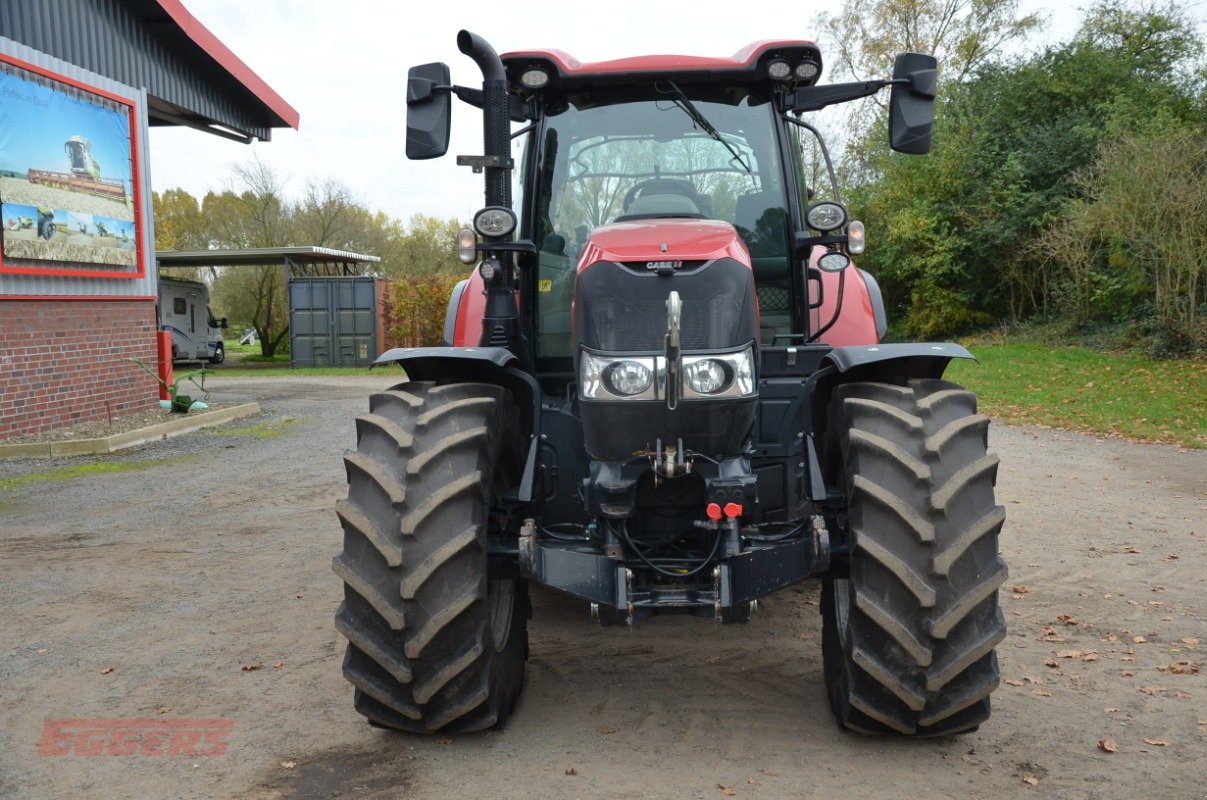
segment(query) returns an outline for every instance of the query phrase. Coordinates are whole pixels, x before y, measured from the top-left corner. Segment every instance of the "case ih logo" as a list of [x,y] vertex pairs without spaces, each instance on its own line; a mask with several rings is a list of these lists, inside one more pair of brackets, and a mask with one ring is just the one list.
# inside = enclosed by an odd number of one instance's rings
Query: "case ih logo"
[[40,756],[174,756],[199,757],[225,755],[234,720],[227,718],[206,719],[48,719],[37,749]]
[[680,269],[682,265],[682,261],[674,261],[666,260],[664,261],[652,261],[646,262],[646,269],[651,271],[662,272],[672,271]]

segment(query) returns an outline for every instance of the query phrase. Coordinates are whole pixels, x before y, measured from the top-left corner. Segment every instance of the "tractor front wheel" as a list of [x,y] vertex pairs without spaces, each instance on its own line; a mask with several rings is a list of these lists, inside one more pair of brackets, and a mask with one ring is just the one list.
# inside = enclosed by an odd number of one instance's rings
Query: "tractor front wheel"
[[502,726],[520,693],[527,650],[528,596],[524,580],[490,578],[487,567],[487,537],[492,521],[491,498],[507,489],[520,457],[517,412],[507,391],[493,385],[405,383],[370,397],[370,413],[357,418],[357,448],[345,457],[350,494],[336,508],[344,530],[344,547],[332,567],[344,582],[345,598],[336,615],[336,628],[349,640],[342,672],[353,685],[355,708],[375,725],[420,733],[473,731]]
[[987,453],[988,418],[976,412],[976,395],[953,383],[939,380],[912,380],[899,383],[851,383],[838,388],[829,409],[826,456],[830,478],[847,496],[850,543],[849,577],[826,579],[822,597],[824,671],[831,704],[841,727],[867,733],[936,736],[973,731],[990,716],[989,696],[1001,677],[994,650],[1006,631],[997,593],[1008,572],[998,553],[998,537],[1005,511],[993,501],[998,457]]

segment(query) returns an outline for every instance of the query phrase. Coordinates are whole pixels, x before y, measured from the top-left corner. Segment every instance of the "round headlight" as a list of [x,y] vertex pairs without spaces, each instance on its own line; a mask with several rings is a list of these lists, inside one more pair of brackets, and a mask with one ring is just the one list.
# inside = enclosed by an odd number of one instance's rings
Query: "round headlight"
[[542,69],[534,68],[522,73],[520,77],[520,83],[527,88],[532,89],[538,89],[546,85],[549,80],[549,74]]
[[847,230],[848,242],[847,248],[850,253],[857,255],[863,253],[866,247],[865,229],[863,222],[854,219],[849,225]]
[[474,262],[477,258],[476,249],[476,236],[473,230],[469,228],[463,228],[458,232],[457,241],[458,257],[463,263],[470,264]]
[[777,80],[785,80],[791,75],[791,68],[787,62],[782,60],[776,60],[770,62],[767,67],[767,72],[770,77]]
[[640,394],[649,388],[652,382],[653,374],[650,368],[637,361],[626,360],[617,362],[608,367],[605,373],[605,381],[612,392],[619,395],[630,396]]
[[727,376],[725,367],[720,361],[712,359],[704,359],[685,366],[684,373],[689,387],[694,391],[701,394],[712,394],[722,389],[726,383]]
[[797,65],[794,70],[796,77],[803,80],[808,80],[814,78],[818,73],[819,69],[817,64],[809,61],[805,61]]
[[818,267],[822,270],[828,272],[838,272],[846,268],[850,263],[850,259],[845,253],[834,251],[823,254],[818,260]]
[[841,204],[830,202],[822,202],[811,207],[807,213],[806,220],[810,227],[821,232],[828,232],[841,227],[846,220],[846,212]]
[[510,234],[516,225],[516,216],[510,209],[499,207],[487,207],[476,213],[473,223],[474,228],[480,235],[490,237],[502,237]]

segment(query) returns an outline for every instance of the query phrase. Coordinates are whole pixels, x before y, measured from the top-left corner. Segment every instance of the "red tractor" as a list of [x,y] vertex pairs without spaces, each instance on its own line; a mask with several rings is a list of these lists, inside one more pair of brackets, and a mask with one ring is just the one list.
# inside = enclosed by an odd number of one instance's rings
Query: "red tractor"
[[[850,262],[864,247],[863,225],[847,216],[822,139],[803,114],[891,87],[889,134],[893,149],[917,155],[929,151],[937,64],[929,55],[900,54],[891,79],[817,86],[822,55],[811,41],[757,42],[729,58],[654,56],[584,64],[555,49],[497,54],[482,38],[463,30],[457,43],[484,74],[481,89],[453,85],[444,63],[414,67],[408,79],[408,158],[436,158],[447,151],[452,94],[483,111],[485,154],[456,159],[485,176],[485,205],[458,240],[464,262],[478,265],[449,301],[445,347],[392,349],[376,361],[402,365],[409,380],[370,398],[370,412],[356,419],[358,446],[345,456],[350,493],[337,507],[346,538],[333,567],[346,585],[335,626],[350,640],[342,670],[355,689],[355,707],[374,724],[413,732],[466,731],[503,726],[523,685],[531,581],[583,598],[602,624],[627,625],[655,613],[708,616],[720,623],[746,622],[760,597],[805,579],[821,578],[825,682],[840,726],[869,733],[933,736],[971,731],[987,719],[999,670],[994,649],[1006,631],[996,592],[1007,574],[997,550],[1004,512],[994,499],[997,457],[987,454],[988,418],[977,413],[975,395],[941,377],[950,360],[971,355],[950,343],[883,344],[885,312],[875,280]],[[807,185],[805,144],[821,154],[828,187]]]

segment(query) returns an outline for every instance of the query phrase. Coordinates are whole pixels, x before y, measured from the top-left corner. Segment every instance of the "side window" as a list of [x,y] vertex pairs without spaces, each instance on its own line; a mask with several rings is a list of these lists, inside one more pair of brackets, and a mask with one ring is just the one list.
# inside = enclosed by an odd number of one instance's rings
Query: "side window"
[[186,299],[177,297],[173,301],[173,313],[179,316],[183,316],[187,314],[187,308]]

